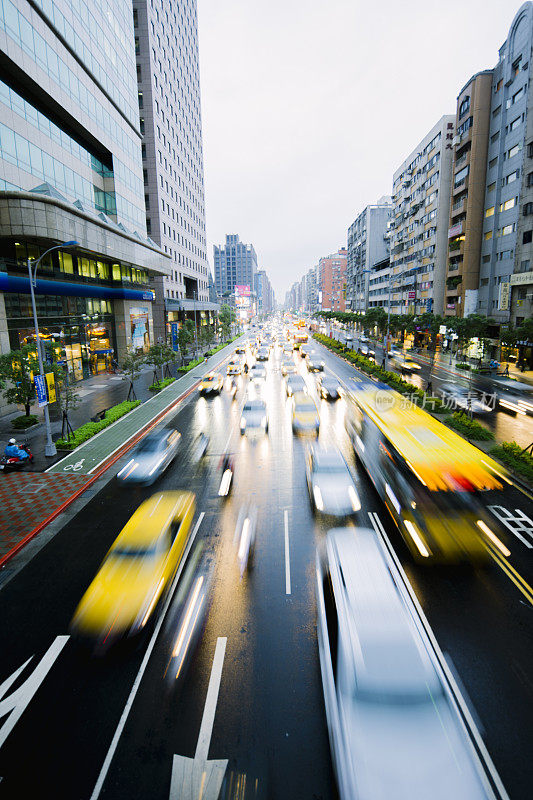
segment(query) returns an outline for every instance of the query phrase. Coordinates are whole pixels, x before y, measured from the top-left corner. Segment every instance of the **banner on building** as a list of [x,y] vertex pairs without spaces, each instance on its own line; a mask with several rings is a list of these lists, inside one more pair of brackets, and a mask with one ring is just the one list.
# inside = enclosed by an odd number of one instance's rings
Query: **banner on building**
[[41,375],[35,375],[34,380],[35,388],[39,407],[43,407],[48,404],[46,383],[45,376]]
[[179,347],[178,336],[179,326],[177,322],[171,322],[171,331],[172,349],[177,352],[179,351]]
[[499,287],[499,297],[498,306],[499,310],[509,310],[510,290],[510,282],[502,282]]
[[51,373],[46,373],[46,380],[48,395],[48,403],[55,403],[57,398],[56,395],[55,378],[54,373],[50,372]]

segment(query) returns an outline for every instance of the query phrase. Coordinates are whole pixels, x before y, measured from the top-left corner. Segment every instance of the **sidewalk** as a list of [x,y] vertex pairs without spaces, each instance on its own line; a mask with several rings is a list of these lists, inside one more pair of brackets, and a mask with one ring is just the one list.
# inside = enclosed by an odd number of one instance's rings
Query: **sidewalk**
[[[83,444],[75,452],[59,455],[58,460],[41,473],[29,472],[0,474],[0,567],[67,507],[113,465],[127,450],[168,413],[175,410],[181,401],[192,391],[206,372],[220,366],[234,351],[235,341],[155,395],[147,392],[149,398],[134,410]],[[101,402],[105,408],[105,398],[114,392],[114,387],[103,386],[101,396],[89,402]],[[152,383],[153,373],[151,368],[144,377],[147,386]],[[129,386],[124,381],[123,396],[115,403],[125,398]],[[92,384],[92,389],[99,388]]]

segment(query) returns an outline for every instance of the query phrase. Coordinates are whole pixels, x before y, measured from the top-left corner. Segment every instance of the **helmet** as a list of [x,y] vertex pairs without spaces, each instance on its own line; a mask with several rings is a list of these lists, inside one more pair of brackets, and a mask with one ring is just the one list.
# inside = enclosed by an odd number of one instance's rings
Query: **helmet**
[[14,438],[10,438],[9,440],[9,444],[11,445],[15,445],[16,443],[16,439]]

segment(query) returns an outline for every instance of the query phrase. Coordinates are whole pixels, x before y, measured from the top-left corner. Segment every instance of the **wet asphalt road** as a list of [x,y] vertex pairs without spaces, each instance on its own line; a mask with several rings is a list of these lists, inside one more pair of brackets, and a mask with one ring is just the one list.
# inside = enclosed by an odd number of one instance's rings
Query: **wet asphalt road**
[[[269,407],[269,435],[253,442],[238,431],[243,390],[233,404],[227,393],[208,399],[193,397],[180,409],[173,422],[183,435],[181,454],[154,487],[125,490],[113,479],[0,593],[0,684],[33,655],[33,659],[19,680],[5,692],[6,698],[26,678],[58,636],[66,634],[73,611],[114,538],[142,500],[161,489],[184,488],[196,492],[198,513],[205,512],[197,534],[213,573],[210,610],[200,644],[179,681],[174,679],[171,655],[176,638],[176,603],[172,603],[159,633],[98,796],[105,798],[169,798],[173,755],[194,756],[218,638],[227,638],[208,758],[229,760],[221,796],[236,798],[335,798],[316,642],[314,554],[331,524],[312,515],[305,480],[305,442],[293,436],[278,356],[271,356],[262,393]],[[342,400],[336,404],[321,403],[320,441],[340,446],[357,478],[362,507],[355,522],[369,526],[368,512],[378,513],[443,650],[447,653],[471,703],[490,753],[512,800],[530,797],[533,696],[531,666],[533,662],[532,605],[517,575],[532,586],[531,549],[533,535],[516,510],[531,517],[531,500],[513,487],[494,500],[511,515],[507,528],[511,556],[505,571],[495,558],[485,569],[427,569],[414,565],[365,474],[358,469],[344,431]],[[4,742],[5,717],[0,718],[0,799],[39,796],[95,799],[94,789],[146,651],[148,636],[136,649],[101,660],[88,660],[69,639]],[[251,501],[258,509],[257,543],[253,569],[240,580],[233,534],[240,507]],[[227,447],[235,454],[235,486],[227,502],[217,498],[220,457]],[[211,436],[209,455],[201,466],[191,463],[190,446],[201,429]],[[356,370],[317,345],[327,364],[348,386]],[[285,537],[285,517],[289,541],[290,590],[288,594]],[[315,383],[297,356],[295,361],[311,388]]]

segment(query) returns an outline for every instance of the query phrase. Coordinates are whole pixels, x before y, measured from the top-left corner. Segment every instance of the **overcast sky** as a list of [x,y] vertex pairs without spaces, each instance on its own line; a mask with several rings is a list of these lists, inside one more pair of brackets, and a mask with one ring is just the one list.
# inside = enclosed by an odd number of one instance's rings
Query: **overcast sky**
[[259,267],[267,270],[278,300],[283,302],[286,290],[322,257],[346,245],[347,228],[366,205],[391,192],[393,172],[443,114],[456,112],[456,95],[474,72],[494,66],[520,2],[509,0],[261,0],[198,0],[208,254],[212,269],[214,244],[224,243],[225,233],[238,233],[242,241],[255,245]]

